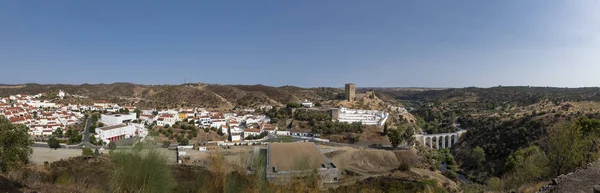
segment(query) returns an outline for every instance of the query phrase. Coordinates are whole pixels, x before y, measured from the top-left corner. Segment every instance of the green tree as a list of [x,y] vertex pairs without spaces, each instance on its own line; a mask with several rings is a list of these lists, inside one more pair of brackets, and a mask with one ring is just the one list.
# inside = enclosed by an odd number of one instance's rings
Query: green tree
[[323,105],[319,102],[316,102],[314,105],[317,107],[321,107]]
[[52,136],[48,141],[48,143],[47,141],[49,147],[53,149],[55,149],[60,148],[60,144],[58,140],[57,141],[56,137]]
[[222,129],[217,129],[217,134],[221,136],[225,135],[224,134],[222,131]]
[[512,186],[511,188],[515,188],[523,184],[534,182],[543,177],[547,176],[549,172],[549,168],[548,166],[549,162],[544,152],[540,150],[537,146],[531,146],[526,148],[518,150],[512,154],[508,157],[505,169],[506,173],[504,177],[508,184]]
[[288,108],[300,108],[301,106],[301,104],[294,102],[289,102],[287,105]]
[[82,150],[82,156],[91,157],[93,156],[93,152],[91,148],[87,147],[84,147]]
[[73,134],[73,133],[71,129],[67,129],[64,135],[64,137],[71,138]]
[[171,143],[169,141],[165,140],[164,142],[163,140],[162,147],[164,148],[168,148],[169,147]]
[[141,110],[140,110],[136,108],[134,111],[136,114],[136,118],[139,119],[141,114]]
[[179,146],[180,145],[188,145],[189,144],[189,140],[187,139],[181,139],[180,142]]
[[401,131],[402,133],[400,125],[396,130],[389,131],[388,134],[388,138],[393,148],[397,148],[402,141],[401,133]]
[[486,160],[486,155],[484,149],[478,146],[471,150],[471,160],[478,168],[482,168],[481,167]]
[[93,122],[97,122],[99,120],[100,116],[99,114],[94,113],[94,115],[93,113],[91,117]]
[[117,148],[117,146],[115,142],[114,141],[110,141],[108,145],[110,150],[116,150]]
[[384,126],[383,130],[382,135],[384,135],[384,136],[388,134],[388,124],[387,121],[384,125]]
[[548,157],[550,160],[552,170],[552,174],[556,176],[573,170],[577,167],[585,164],[587,151],[591,145],[591,141],[582,139],[581,131],[579,126],[572,122],[565,122],[550,128],[548,135],[546,144],[547,144]]
[[495,191],[502,192],[504,188],[504,184],[503,180],[497,177],[492,177],[488,179],[486,183],[488,188],[493,191]]
[[413,145],[415,140],[414,135],[414,127],[412,125],[408,125],[410,126],[405,127],[405,129],[402,135],[403,140],[407,142],[407,145],[411,146]]
[[171,126],[169,124],[165,124],[164,127],[165,128],[169,128]]
[[94,135],[91,135],[89,138],[90,143],[95,144],[93,145],[97,145],[97,141]]
[[69,139],[69,144],[76,144],[81,142],[82,140],[82,135],[80,134],[75,134],[73,133]]
[[95,133],[95,128],[96,130],[97,126],[96,124],[92,124],[89,128],[89,132],[91,133]]
[[94,151],[94,155],[95,157],[100,156],[100,153],[98,148],[97,147]]
[[63,132],[61,128],[60,127],[56,129],[52,134],[52,136],[59,137],[57,138],[62,138],[63,136]]

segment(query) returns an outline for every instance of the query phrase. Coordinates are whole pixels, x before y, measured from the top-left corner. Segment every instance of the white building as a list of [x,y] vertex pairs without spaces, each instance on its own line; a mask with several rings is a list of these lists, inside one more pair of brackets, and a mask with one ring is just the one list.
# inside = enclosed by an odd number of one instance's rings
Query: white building
[[388,113],[382,111],[374,110],[348,109],[340,106],[339,112],[338,121],[341,122],[351,123],[358,122],[364,125],[376,125],[383,126],[389,115]]
[[299,104],[305,107],[309,108],[314,107],[314,104],[311,102],[307,100],[303,101],[298,102]]
[[65,92],[64,92],[61,90],[59,90],[58,97],[60,97],[62,100],[65,96]]
[[116,125],[121,124],[126,122],[130,122],[136,119],[136,113],[131,113],[127,114],[119,114],[105,115],[101,115],[101,117],[100,122],[104,123],[106,125]]
[[167,124],[171,126],[175,124],[177,120],[177,115],[167,114],[161,114],[157,119],[157,124],[158,126],[162,126],[167,125]]
[[107,143],[112,142],[110,141],[115,141],[132,137],[137,136],[139,132],[137,127],[133,125],[129,124],[117,124],[119,125],[115,125],[102,127],[96,129],[97,137],[103,141]]
[[278,127],[272,124],[266,124],[262,123],[261,125],[260,123],[260,128],[262,132],[266,132],[265,131],[269,133],[270,134],[276,134],[276,132],[278,129]]
[[36,108],[55,108],[60,107],[54,103],[49,102],[45,101],[31,101],[31,102],[27,104]]
[[242,139],[242,134],[244,131],[239,128],[235,127],[230,129],[231,133],[230,131],[231,142],[240,142]]
[[251,128],[253,129],[246,129],[244,132],[244,137],[252,136],[256,136],[260,135],[261,131],[262,130],[255,128]]

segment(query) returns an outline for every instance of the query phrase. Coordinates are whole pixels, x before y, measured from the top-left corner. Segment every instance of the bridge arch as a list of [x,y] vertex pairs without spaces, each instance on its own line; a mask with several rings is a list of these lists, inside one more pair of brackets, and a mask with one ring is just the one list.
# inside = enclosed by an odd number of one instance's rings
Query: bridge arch
[[451,148],[454,144],[458,143],[459,137],[468,131],[464,130],[460,130],[460,131],[449,133],[432,134],[424,135],[415,135],[416,139],[421,141],[423,145],[432,148],[440,149],[441,148]]

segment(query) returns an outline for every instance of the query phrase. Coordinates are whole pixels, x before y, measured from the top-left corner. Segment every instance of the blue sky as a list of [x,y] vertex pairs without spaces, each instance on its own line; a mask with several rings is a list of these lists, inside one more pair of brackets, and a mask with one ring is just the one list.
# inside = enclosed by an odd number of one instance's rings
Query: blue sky
[[65,83],[70,84],[128,82],[146,84],[179,84],[185,81],[226,84],[295,85],[305,87],[329,86],[340,87],[347,82],[355,82],[357,86],[414,87],[449,87],[517,85],[572,87],[600,86],[600,12],[600,1],[556,0],[448,1],[367,1],[363,0],[249,1],[159,1],[139,0],[117,1],[19,1],[0,0],[0,68],[0,83],[10,84],[29,83]]

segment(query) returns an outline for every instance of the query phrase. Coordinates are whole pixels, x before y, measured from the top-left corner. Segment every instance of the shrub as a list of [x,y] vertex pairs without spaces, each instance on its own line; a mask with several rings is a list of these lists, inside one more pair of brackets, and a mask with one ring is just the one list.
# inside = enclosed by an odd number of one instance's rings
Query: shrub
[[91,157],[93,156],[93,151],[90,149],[92,148],[86,147],[82,149],[82,156]]
[[409,171],[410,169],[410,167],[407,163],[403,162],[399,165],[399,168],[397,168],[401,171]]
[[111,155],[111,160],[114,165],[114,169],[110,175],[110,188],[112,192],[170,192],[175,184],[170,168],[167,164],[167,157],[155,150],[149,149],[136,148],[128,152],[116,152]]
[[171,143],[168,141],[163,141],[162,146],[164,148],[168,148],[169,147]]
[[456,172],[449,170],[446,171],[442,173],[442,174],[452,180],[457,180],[458,178],[458,176]]
[[117,146],[115,142],[113,141],[111,141],[108,145],[110,150],[116,150]]
[[49,139],[48,143],[49,147],[53,149],[55,149],[60,148],[60,144],[58,140],[53,136]]

